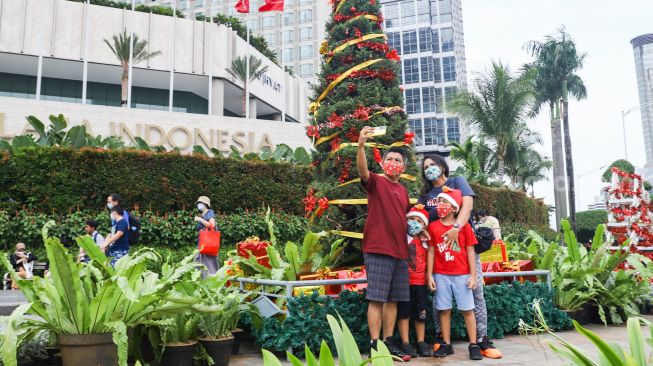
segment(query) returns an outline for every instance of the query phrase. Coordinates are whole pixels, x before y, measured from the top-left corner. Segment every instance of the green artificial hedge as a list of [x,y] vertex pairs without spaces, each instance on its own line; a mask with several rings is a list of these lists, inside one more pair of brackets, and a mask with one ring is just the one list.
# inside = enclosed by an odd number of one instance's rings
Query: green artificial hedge
[[542,200],[529,197],[526,193],[506,188],[494,188],[480,185],[476,183],[469,183],[476,194],[474,205],[475,210],[485,209],[492,216],[497,217],[501,224],[508,223],[520,223],[524,224],[548,226],[549,220],[548,207]]
[[[344,291],[338,299],[315,295],[292,298],[287,303],[289,314],[283,321],[277,318],[267,318],[261,331],[251,330],[262,348],[272,351],[284,351],[290,347],[302,353],[305,342],[314,353],[318,351],[323,338],[333,350],[334,346],[326,315],[342,316],[352,332],[360,350],[367,353],[369,345],[369,335],[366,317],[367,305],[363,294]],[[533,302],[539,299],[546,322],[554,330],[571,328],[571,321],[565,312],[554,307],[553,294],[544,283],[523,283],[515,282],[510,284],[491,285],[484,288],[488,314],[488,337],[495,339],[502,338],[507,334],[517,333],[520,318],[532,326],[534,317],[530,309]],[[459,313],[455,312],[452,323],[452,338],[461,339],[466,337],[464,323]],[[433,342],[435,335],[431,309],[429,309],[426,337],[426,342]],[[432,299],[430,294],[429,303]]]
[[608,212],[605,210],[590,210],[576,213],[576,236],[579,243],[589,243],[589,241],[593,239],[595,231],[598,225],[606,223],[608,219]]
[[232,213],[239,209],[256,209],[268,206],[274,210],[298,214],[303,212],[302,199],[305,195],[306,188],[312,179],[311,168],[284,163],[248,161],[225,158],[212,158],[201,155],[181,155],[177,153],[160,153],[132,150],[106,150],[87,148],[76,150],[65,148],[28,148],[12,155],[0,155],[0,207],[15,209],[26,205],[31,208],[43,211],[65,213],[82,209],[103,209],[109,192],[117,192],[121,194],[130,210],[135,208],[161,213],[193,208],[196,198],[202,194],[210,197],[214,210],[225,213]]

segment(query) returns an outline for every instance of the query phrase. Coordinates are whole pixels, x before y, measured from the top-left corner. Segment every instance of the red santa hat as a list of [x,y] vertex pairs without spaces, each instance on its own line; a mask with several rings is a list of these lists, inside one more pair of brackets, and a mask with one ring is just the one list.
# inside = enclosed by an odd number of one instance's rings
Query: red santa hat
[[448,187],[444,186],[442,192],[437,197],[438,199],[441,198],[445,199],[448,202],[455,208],[455,212],[458,212],[462,204],[462,200],[463,196],[461,191],[457,189],[451,189]]
[[417,217],[421,219],[424,223],[426,225],[430,224],[428,219],[429,215],[427,211],[424,209],[424,205],[418,204],[411,208],[407,214],[407,218],[412,217]]

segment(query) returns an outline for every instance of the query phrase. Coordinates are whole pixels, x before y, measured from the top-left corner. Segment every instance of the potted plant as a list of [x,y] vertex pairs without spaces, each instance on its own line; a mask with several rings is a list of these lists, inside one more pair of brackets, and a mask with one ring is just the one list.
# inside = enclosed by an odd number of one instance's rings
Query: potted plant
[[148,337],[154,349],[160,366],[193,366],[194,362],[193,356],[196,352],[197,340],[197,325],[199,318],[197,314],[191,313],[176,313],[174,314],[162,317],[151,323],[156,326],[148,328]]

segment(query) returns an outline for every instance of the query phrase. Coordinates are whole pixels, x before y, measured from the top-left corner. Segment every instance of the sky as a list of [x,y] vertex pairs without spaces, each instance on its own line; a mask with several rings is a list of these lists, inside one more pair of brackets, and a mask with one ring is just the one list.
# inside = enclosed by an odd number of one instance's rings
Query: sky
[[[637,36],[653,32],[653,0],[618,0],[462,0],[468,81],[472,81],[475,76],[489,67],[492,60],[500,60],[516,71],[522,64],[532,59],[523,49],[523,45],[530,40],[541,40],[545,35],[554,33],[563,25],[575,41],[579,50],[588,53],[584,67],[579,73],[588,90],[588,98],[581,101],[571,101],[569,106],[570,130],[576,182],[576,201],[577,211],[586,210],[588,204],[593,203],[604,185],[599,179],[606,166],[616,159],[624,158],[624,148],[621,111],[640,105],[637,87],[633,51],[630,40]],[[626,116],[626,134],[629,161],[640,167],[646,163],[640,112],[636,111]],[[544,144],[540,151],[551,158],[551,135],[547,108],[538,118],[529,121],[529,126],[542,134]],[[553,204],[552,171],[549,171],[550,180],[535,184],[535,196],[544,198],[547,204]]]

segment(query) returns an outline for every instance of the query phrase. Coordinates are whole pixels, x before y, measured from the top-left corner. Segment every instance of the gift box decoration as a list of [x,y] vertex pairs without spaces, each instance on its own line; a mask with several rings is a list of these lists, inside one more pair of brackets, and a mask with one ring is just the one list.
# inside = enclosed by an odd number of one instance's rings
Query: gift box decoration
[[269,262],[269,258],[267,252],[267,247],[271,245],[271,243],[267,241],[263,241],[256,237],[251,237],[237,244],[237,251],[238,255],[244,258],[249,258],[251,254],[256,258],[258,263],[268,268],[272,268]]
[[[534,263],[530,260],[512,260],[514,261],[498,262],[486,262],[482,263],[482,272],[486,273],[495,272],[511,272],[534,271]],[[488,278],[484,278],[484,284],[487,285],[497,284],[506,281],[512,281],[513,277],[492,277]],[[516,279],[522,283],[526,281],[537,282],[537,276],[517,276]]]
[[305,287],[299,287],[293,288],[293,296],[296,297],[303,295],[305,296],[309,296],[313,294],[315,292],[317,292],[317,294],[322,296],[326,294],[325,286],[307,286]]
[[[321,268],[314,273],[299,275],[299,281],[314,280],[338,279],[338,273],[328,268]],[[324,286],[320,286],[324,288],[324,293],[328,295],[338,295],[341,291],[341,287],[338,285],[326,285]]]
[[481,262],[504,262],[508,261],[506,247],[504,242],[500,240],[495,240],[493,243],[491,248],[485,252],[481,253],[480,256]]
[[[366,278],[366,273],[364,265],[359,267],[355,267],[348,270],[342,270],[338,271],[338,279],[349,279]],[[367,288],[367,283],[363,283],[361,284],[347,284],[343,285],[343,290],[355,292],[360,292]]]

